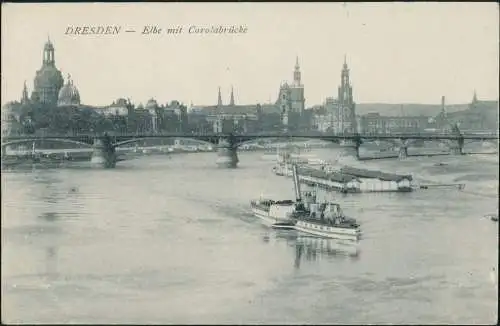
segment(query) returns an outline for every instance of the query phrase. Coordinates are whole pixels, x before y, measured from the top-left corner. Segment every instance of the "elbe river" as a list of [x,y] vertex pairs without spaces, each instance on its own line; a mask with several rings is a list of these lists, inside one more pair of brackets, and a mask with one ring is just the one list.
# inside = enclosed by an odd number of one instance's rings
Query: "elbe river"
[[[331,194],[349,216],[358,218],[364,235],[357,245],[306,236],[295,231],[271,230],[250,214],[249,201],[262,195],[277,199],[293,199],[292,180],[271,174],[272,161],[263,159],[263,152],[239,153],[240,167],[234,170],[217,169],[214,153],[185,154],[147,157],[118,163],[117,169],[103,170],[76,165],[58,169],[38,168],[2,172],[2,323],[276,323],[299,324],[432,323],[491,324],[497,322],[498,224],[483,216],[498,212],[498,159],[495,155],[449,156],[369,161],[358,164],[388,172],[410,172],[420,182],[466,183],[462,191],[455,188],[419,190],[412,193]],[[337,149],[322,149],[311,152],[324,160],[335,157]]]

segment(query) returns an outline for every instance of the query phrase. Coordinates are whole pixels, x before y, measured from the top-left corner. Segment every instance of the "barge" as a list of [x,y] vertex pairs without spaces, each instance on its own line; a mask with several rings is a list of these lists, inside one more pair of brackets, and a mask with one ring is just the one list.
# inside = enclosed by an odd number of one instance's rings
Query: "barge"
[[348,175],[343,174],[335,171],[329,172],[323,170],[307,167],[298,168],[299,181],[310,186],[314,186],[316,185],[321,188],[328,190],[335,190],[344,193],[357,193],[361,191],[360,188],[361,181],[356,177]]
[[345,166],[340,169],[340,173],[359,178],[361,181],[360,187],[362,192],[411,192],[414,188],[412,175],[403,175],[370,170]]
[[[411,175],[402,175],[349,167],[345,166],[339,170],[335,170],[328,166],[324,166],[321,168],[311,167],[308,163],[298,167],[299,179],[301,183],[313,186],[317,186],[324,189],[338,191],[344,193],[379,192],[410,192],[417,187],[413,183],[413,179]],[[273,167],[273,172],[277,175],[291,177],[292,173],[291,164],[286,162],[282,162]]]

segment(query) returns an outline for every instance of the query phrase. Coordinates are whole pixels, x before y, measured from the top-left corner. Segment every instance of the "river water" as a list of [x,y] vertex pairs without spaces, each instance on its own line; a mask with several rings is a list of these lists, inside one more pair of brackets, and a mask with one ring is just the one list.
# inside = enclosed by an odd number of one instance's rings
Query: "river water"
[[[239,169],[232,170],[216,169],[214,153],[148,157],[122,162],[113,170],[91,169],[83,165],[56,169],[33,168],[2,173],[2,323],[279,323],[295,324],[412,323],[457,323],[466,324],[493,323],[497,322],[498,224],[483,216],[498,211],[498,157],[490,156],[411,158],[405,161],[389,160],[368,161],[356,164],[391,172],[411,172],[421,182],[458,182],[467,184],[465,189],[422,190],[411,193],[333,194],[346,213],[360,221],[364,236],[357,244],[346,244],[304,236],[294,231],[268,229],[249,213],[249,201],[262,195],[284,199],[293,199],[292,180],[271,174],[272,161],[264,160],[262,152],[240,153]],[[335,149],[321,149],[312,153],[323,159],[332,159],[338,155]],[[440,161],[448,165],[435,166]]]

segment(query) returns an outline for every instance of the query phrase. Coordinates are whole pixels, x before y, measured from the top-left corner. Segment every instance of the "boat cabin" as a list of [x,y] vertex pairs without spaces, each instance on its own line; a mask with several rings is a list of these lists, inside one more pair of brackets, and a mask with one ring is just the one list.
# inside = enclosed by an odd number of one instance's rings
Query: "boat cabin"
[[256,201],[251,201],[252,204],[255,205],[267,206],[268,207],[272,205],[276,205],[289,206],[294,204],[294,201],[290,200],[278,200],[278,201],[270,199],[260,199]]

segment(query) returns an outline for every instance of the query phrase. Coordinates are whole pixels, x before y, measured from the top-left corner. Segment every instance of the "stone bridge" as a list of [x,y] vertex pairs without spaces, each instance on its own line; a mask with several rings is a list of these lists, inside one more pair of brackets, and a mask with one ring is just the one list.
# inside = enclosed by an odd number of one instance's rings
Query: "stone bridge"
[[434,141],[447,142],[453,153],[459,155],[463,154],[463,147],[465,142],[488,141],[498,143],[498,134],[467,134],[456,132],[452,134],[438,133],[357,134],[332,134],[308,132],[300,133],[288,133],[284,132],[268,133],[242,134],[226,134],[222,133],[200,134],[178,133],[142,134],[110,135],[106,133],[102,135],[89,134],[71,135],[31,136],[27,135],[17,136],[6,136],[2,138],[2,156],[7,146],[16,144],[31,143],[35,141],[57,141],[76,144],[85,145],[93,149],[91,161],[94,165],[110,168],[116,166],[116,148],[131,143],[152,139],[165,139],[180,138],[196,140],[216,145],[218,149],[217,165],[229,168],[236,168],[238,161],[237,148],[246,143],[265,138],[281,139],[285,140],[314,139],[337,143],[342,147],[345,155],[353,156],[359,159],[359,149],[362,144],[375,141],[383,141],[392,143],[399,148],[399,156],[402,160],[408,156],[408,147],[418,141]]

